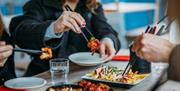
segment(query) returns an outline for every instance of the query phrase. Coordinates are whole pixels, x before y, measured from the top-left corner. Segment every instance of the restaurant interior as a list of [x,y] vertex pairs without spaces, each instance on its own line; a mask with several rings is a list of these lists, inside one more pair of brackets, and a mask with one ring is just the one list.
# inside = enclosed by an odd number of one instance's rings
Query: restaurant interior
[[[134,55],[130,49],[133,42],[139,35],[143,34],[148,27],[152,27],[153,32],[153,27],[159,30],[164,26],[168,26],[167,19],[164,19],[166,13],[167,5],[166,0],[96,0],[101,3],[103,7],[105,16],[107,19],[107,21],[118,34],[118,39],[120,40],[120,44],[121,48],[117,51],[116,56],[113,57],[112,60],[105,62],[106,63],[88,64],[79,63],[78,58],[73,62],[73,57],[75,60],[77,55],[79,54],[70,56],[68,60],[76,65],[80,65],[82,67],[77,71],[73,70],[72,72],[70,71],[67,77],[67,84],[73,84],[79,82],[78,84],[85,86],[89,83],[93,84],[97,83],[96,85],[100,83],[107,84],[111,88],[108,90],[72,90],[73,88],[77,88],[73,85],[65,85],[71,89],[67,90],[57,90],[58,87],[50,87],[50,81],[57,79],[52,77],[52,73],[48,72],[42,73],[34,76],[36,77],[44,79],[47,81],[45,85],[38,86],[31,89],[31,87],[27,89],[28,88],[23,89],[19,85],[20,90],[16,88],[6,86],[6,89],[0,87],[0,91],[17,91],[32,91],[180,91],[180,83],[175,81],[167,81],[167,70],[168,64],[161,62],[155,63],[153,62],[148,64],[145,68],[150,67],[148,71],[151,71],[147,74],[143,74],[141,81],[137,82],[129,83],[123,83],[121,78],[121,83],[111,80],[104,81],[104,79],[98,79],[98,81],[87,77],[88,76],[93,78],[92,74],[96,74],[101,69],[106,69],[115,70],[115,72],[120,70],[124,70],[130,62],[129,60],[133,60],[133,57],[130,55]],[[9,34],[9,29],[10,23],[12,18],[23,15],[23,6],[29,1],[34,1],[32,0],[0,0],[0,11],[2,14],[3,21],[6,29]],[[14,55],[15,67],[15,72],[17,77],[20,78],[24,77],[30,63],[33,58],[26,52],[23,52],[21,49],[21,52],[17,51]],[[164,39],[166,39],[174,43],[178,43],[180,42],[177,37],[171,36],[178,32],[169,30],[176,30],[177,28],[176,24],[172,23],[168,30],[161,30],[164,31],[162,34],[157,35]],[[82,54],[79,60],[90,58],[92,57],[88,55]],[[136,72],[132,72],[128,70],[129,74],[137,74]],[[18,45],[14,45],[17,49],[20,48]],[[68,64],[70,70],[71,68],[70,64]],[[97,59],[91,59],[88,61],[95,60]],[[52,58],[52,62],[56,60]],[[60,84],[58,88],[62,88]],[[50,65],[54,65],[51,62]],[[86,68],[88,70],[82,70]],[[108,73],[110,71],[105,71]],[[78,74],[80,76],[77,78]],[[7,81],[6,85],[9,83]],[[92,53],[96,56],[96,54]],[[64,79],[63,77],[60,79]],[[117,68],[120,67],[120,69]],[[58,59],[61,60],[63,59]],[[104,74],[107,75],[109,74]],[[37,83],[38,83],[38,78]]]

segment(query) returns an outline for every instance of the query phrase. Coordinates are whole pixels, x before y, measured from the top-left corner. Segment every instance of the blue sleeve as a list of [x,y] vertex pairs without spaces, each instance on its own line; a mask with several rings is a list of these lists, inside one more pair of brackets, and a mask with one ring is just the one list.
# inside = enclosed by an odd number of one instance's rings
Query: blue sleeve
[[44,37],[45,41],[49,40],[53,38],[61,38],[63,34],[64,33],[55,34],[54,31],[54,23],[53,21],[47,29],[45,35],[45,39]]

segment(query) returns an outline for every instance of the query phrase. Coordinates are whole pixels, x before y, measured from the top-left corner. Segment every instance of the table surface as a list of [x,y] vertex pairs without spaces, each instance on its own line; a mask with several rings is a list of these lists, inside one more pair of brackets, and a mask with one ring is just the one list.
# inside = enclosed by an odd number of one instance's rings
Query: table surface
[[[159,80],[159,78],[163,75],[164,71],[167,67],[167,65],[165,64],[152,64],[152,74],[150,74],[150,76],[140,83],[130,89],[117,88],[113,88],[114,90],[115,91],[125,91],[123,90],[132,91],[147,91],[152,89],[156,84]],[[70,64],[70,72],[68,78],[68,83],[75,83],[83,79],[80,78],[86,74],[86,73],[91,71],[95,69],[96,68],[97,68],[97,66],[95,67],[82,67],[74,64]],[[36,76],[37,77],[39,77],[47,80],[48,83],[43,87],[35,89],[29,90],[27,91],[46,91],[46,87],[47,88],[51,86],[51,76],[49,71],[42,73]],[[109,62],[102,65],[108,65],[117,66],[123,69],[127,64],[127,62],[122,62],[113,61]],[[159,67],[157,66],[160,65]]]

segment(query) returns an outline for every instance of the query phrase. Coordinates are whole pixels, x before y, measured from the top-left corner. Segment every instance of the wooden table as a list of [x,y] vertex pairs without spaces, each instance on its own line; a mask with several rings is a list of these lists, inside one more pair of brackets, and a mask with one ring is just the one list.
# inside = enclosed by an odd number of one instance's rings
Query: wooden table
[[[163,74],[166,67],[167,69],[167,65],[165,64],[162,65],[161,68],[156,68],[157,64],[152,64],[152,73],[149,77],[139,84],[135,86],[130,89],[117,88],[113,88],[114,90],[115,91],[125,91],[123,90],[132,91],[147,91],[152,89],[156,84],[159,80],[159,79],[162,75],[162,72]],[[75,83],[81,80],[81,76],[85,75],[86,73],[91,71],[95,69],[96,68],[97,68],[97,66],[95,67],[81,67],[74,64],[72,64],[70,65],[70,69],[69,78],[68,76],[69,81],[67,82],[71,83]],[[30,91],[46,91],[46,88],[52,85],[50,84],[51,80],[51,76],[49,71],[48,71],[46,72],[45,72],[36,76],[37,77],[39,77],[47,80],[48,83],[43,87],[41,88],[29,90]],[[105,64],[102,65],[110,65],[117,66],[121,68],[125,68],[125,67],[127,63],[128,62],[117,62],[113,61]]]

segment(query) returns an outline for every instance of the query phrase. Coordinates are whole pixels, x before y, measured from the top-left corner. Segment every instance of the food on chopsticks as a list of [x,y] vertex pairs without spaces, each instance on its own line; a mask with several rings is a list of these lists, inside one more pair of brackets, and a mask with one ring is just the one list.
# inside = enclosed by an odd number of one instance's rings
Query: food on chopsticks
[[100,41],[94,37],[92,37],[88,42],[87,47],[88,45],[88,49],[89,47],[92,53],[92,56],[100,47]]
[[42,53],[40,57],[41,60],[47,60],[52,58],[53,57],[52,50],[51,48],[46,48],[48,47],[40,49],[42,50]]
[[49,90],[47,91],[83,91],[83,89],[79,88],[80,89],[75,89],[71,87],[62,87],[64,88],[59,88],[53,89],[55,88],[49,88]]
[[86,91],[110,91],[110,87],[108,85],[101,83],[95,84],[85,80],[83,80],[79,82],[79,85],[82,87],[86,88]]
[[108,81],[113,82],[118,82],[128,84],[135,84],[137,83],[149,75],[150,74],[137,74],[137,72],[135,72],[135,73],[131,71],[123,76],[122,75],[123,70],[119,69],[118,67],[108,66],[104,66],[100,67],[91,72],[87,74],[86,75],[86,76],[96,80]]

